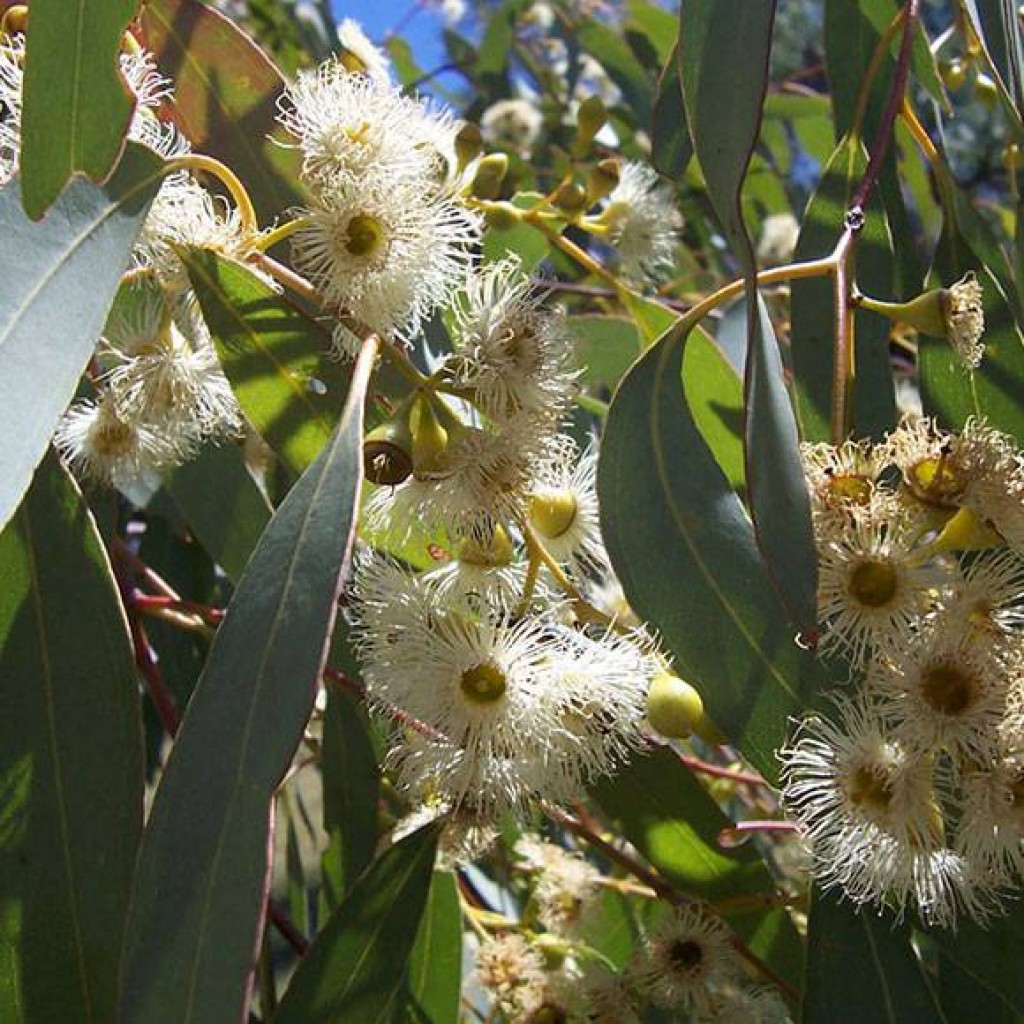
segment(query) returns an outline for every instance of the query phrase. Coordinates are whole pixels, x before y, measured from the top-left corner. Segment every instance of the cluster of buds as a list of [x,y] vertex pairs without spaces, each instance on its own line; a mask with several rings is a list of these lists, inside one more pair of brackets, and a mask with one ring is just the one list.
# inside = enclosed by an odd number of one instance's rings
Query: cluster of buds
[[853,901],[892,906],[899,913],[914,904],[924,920],[950,926],[962,912],[980,921],[1003,905],[1019,884],[1024,858],[1024,560],[1024,460],[1011,439],[973,419],[957,434],[947,433],[925,418],[905,421],[882,442],[808,446],[804,451],[819,552],[819,606],[822,654],[846,658],[853,675],[848,689],[835,700],[835,714],[807,718],[793,744],[784,751],[785,803],[812,842],[814,873],[825,886],[836,886]]

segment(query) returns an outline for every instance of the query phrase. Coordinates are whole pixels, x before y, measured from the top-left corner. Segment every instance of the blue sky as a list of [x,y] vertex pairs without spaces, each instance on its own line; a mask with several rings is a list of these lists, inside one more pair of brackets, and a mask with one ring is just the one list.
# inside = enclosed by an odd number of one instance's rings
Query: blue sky
[[[412,0],[333,0],[333,9],[338,19],[350,17],[359,22],[372,40],[378,42],[416,6]],[[411,45],[419,63],[427,71],[444,61],[444,52],[441,36],[444,25],[441,15],[435,10],[418,10],[399,33]]]

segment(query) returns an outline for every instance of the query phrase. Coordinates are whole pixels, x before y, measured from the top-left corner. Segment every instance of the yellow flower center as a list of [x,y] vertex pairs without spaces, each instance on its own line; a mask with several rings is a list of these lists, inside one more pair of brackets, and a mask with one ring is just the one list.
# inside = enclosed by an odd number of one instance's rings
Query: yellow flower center
[[460,680],[460,689],[464,697],[472,703],[482,705],[492,704],[501,699],[507,691],[507,682],[505,674],[499,666],[488,660],[463,671]]
[[346,231],[347,235],[344,245],[347,252],[353,256],[360,257],[370,257],[375,255],[385,246],[385,239],[384,228],[380,221],[368,214],[357,214],[349,220]]
[[877,559],[864,559],[852,567],[847,584],[847,592],[852,599],[861,605],[872,608],[884,607],[892,601],[898,590],[898,576],[895,566],[888,561]]
[[844,500],[851,503],[861,505],[867,504],[872,494],[872,488],[870,480],[865,477],[853,474],[832,476],[826,486],[830,497]]
[[101,415],[97,420],[95,427],[90,438],[91,445],[97,454],[104,457],[114,457],[124,455],[131,449],[133,440],[133,432],[130,426],[112,415]]
[[910,467],[907,474],[908,483],[915,496],[924,503],[949,508],[963,492],[965,482],[959,477],[947,456],[943,456],[924,459]]
[[876,816],[882,816],[887,812],[894,796],[889,779],[865,766],[859,766],[846,785],[847,794],[852,803],[859,808]]

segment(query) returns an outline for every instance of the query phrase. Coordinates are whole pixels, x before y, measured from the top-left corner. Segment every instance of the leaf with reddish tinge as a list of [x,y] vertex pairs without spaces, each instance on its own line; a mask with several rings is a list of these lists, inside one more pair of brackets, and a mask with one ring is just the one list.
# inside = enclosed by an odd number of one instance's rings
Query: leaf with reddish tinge
[[262,222],[269,222],[303,199],[296,183],[301,160],[297,150],[280,145],[284,136],[279,130],[275,141],[277,102],[285,86],[283,76],[264,51],[231,21],[198,0],[148,0],[140,16],[141,33],[147,47],[154,52],[161,72],[174,80],[173,109],[177,123],[196,149],[222,160],[243,180]]

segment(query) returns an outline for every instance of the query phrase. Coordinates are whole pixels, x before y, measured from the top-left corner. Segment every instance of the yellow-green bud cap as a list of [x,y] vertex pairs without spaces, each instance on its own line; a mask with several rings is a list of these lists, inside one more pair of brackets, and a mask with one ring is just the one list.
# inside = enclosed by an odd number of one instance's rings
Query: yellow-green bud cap
[[503,153],[490,153],[479,161],[471,187],[471,194],[478,199],[493,200],[499,198],[502,183],[508,170],[508,156]]
[[472,123],[465,123],[456,135],[454,143],[458,169],[461,170],[468,166],[482,151],[483,147],[482,135],[479,127]]
[[616,159],[607,159],[599,162],[589,171],[586,188],[588,204],[593,205],[610,194],[619,183],[621,175],[621,162]]
[[653,678],[648,692],[646,712],[651,725],[659,734],[672,738],[684,738],[690,736],[697,728],[704,716],[703,702],[696,689],[672,673],[660,672]]
[[439,421],[432,400],[426,395],[420,392],[414,401],[410,417],[410,428],[412,436],[412,454],[413,468],[417,478],[422,479],[442,471],[444,467],[444,460],[449,444],[449,432]]
[[955,91],[963,87],[967,79],[968,73],[967,65],[963,60],[956,58],[947,62],[940,62],[939,67],[940,76],[947,87]]
[[[564,963],[566,956],[572,951],[570,946],[565,940],[546,932],[537,935],[533,940],[532,944],[544,957],[545,965],[548,970],[556,970]],[[537,1020],[536,1016],[530,1020]]]
[[594,138],[607,121],[607,110],[600,96],[592,95],[581,102],[577,114],[577,133],[573,148],[573,155],[578,156],[584,156],[589,149]]
[[391,418],[371,431],[364,439],[363,446],[364,473],[369,481],[377,485],[396,486],[405,481],[413,471],[413,442],[409,427],[409,402],[405,401]]

